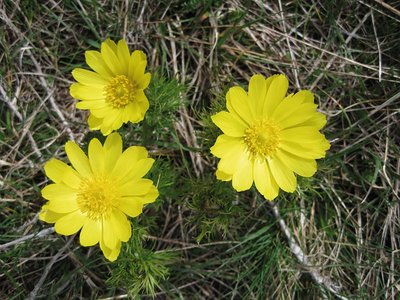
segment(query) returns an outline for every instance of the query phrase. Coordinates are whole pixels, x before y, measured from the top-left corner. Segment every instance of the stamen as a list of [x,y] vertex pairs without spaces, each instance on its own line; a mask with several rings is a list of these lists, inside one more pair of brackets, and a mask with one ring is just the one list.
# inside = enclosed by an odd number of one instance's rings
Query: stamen
[[253,157],[258,158],[264,158],[270,156],[275,152],[278,147],[280,138],[279,139],[280,128],[271,120],[262,120],[256,122],[250,127],[246,129],[245,134],[244,141],[247,147],[247,149]]
[[82,212],[87,214],[87,216],[91,219],[97,220],[105,216],[107,217],[111,212],[117,198],[116,191],[111,181],[103,176],[100,176],[88,179],[82,181],[77,197],[77,202],[79,207]]
[[111,79],[110,83],[104,88],[104,92],[106,97],[106,101],[111,104],[115,108],[120,108],[125,106],[134,100],[136,89],[136,85],[124,75],[118,75]]

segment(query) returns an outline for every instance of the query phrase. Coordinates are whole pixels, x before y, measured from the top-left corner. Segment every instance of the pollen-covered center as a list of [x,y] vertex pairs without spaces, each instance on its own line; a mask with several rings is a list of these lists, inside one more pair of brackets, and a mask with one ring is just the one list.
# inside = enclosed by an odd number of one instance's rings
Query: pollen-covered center
[[112,209],[115,204],[117,196],[115,187],[109,179],[102,176],[94,177],[95,178],[86,179],[81,182],[77,196],[77,202],[80,209],[82,213],[86,213],[89,218],[96,220],[102,218],[103,216],[107,216],[111,213]]
[[250,154],[255,157],[264,157],[271,156],[276,150],[279,144],[280,138],[280,128],[271,120],[262,120],[255,123],[245,131],[244,141]]
[[115,108],[120,108],[125,106],[134,100],[135,95],[136,91],[136,85],[124,75],[118,75],[112,78],[107,86],[105,86],[104,91],[106,97],[106,101],[110,104]]

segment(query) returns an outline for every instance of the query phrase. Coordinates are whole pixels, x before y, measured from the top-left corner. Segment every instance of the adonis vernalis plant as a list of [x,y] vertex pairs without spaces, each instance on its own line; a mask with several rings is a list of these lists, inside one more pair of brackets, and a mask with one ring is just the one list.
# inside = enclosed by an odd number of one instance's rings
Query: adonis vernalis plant
[[130,54],[126,41],[122,39],[117,44],[108,38],[101,46],[100,52],[91,50],[85,52],[86,62],[93,71],[80,68],[76,68],[71,72],[77,83],[73,83],[70,88],[70,92],[71,96],[82,101],[76,104],[76,108],[89,110],[90,114],[88,119],[88,123],[91,130],[101,130],[103,135],[107,135],[121,127],[123,123],[131,122],[136,123],[142,121],[146,112],[149,107],[149,103],[144,91],[147,87],[151,79],[151,73],[145,73],[147,62],[146,55],[141,51],[137,50]]
[[112,133],[107,138],[103,146],[98,139],[92,139],[89,144],[88,156],[73,142],[66,142],[65,150],[72,167],[59,160],[53,158],[45,164],[44,169],[47,175],[54,183],[48,185],[42,189],[42,195],[48,202],[44,205],[40,214],[40,219],[49,223],[55,223],[55,232],[64,235],[72,235],[80,230],[80,243],[84,246],[91,246],[99,243],[104,255],[108,260],[113,261],[118,257],[122,242],[127,242],[131,235],[131,226],[127,216],[136,217],[141,213],[144,205],[155,201],[158,196],[158,191],[151,180],[142,178],[150,169],[154,160],[148,157],[145,147],[133,146],[122,152],[122,139],[118,133]]
[[314,96],[310,91],[302,90],[294,94],[286,95],[288,87],[288,79],[283,75],[276,75],[266,78],[258,74],[251,77],[248,92],[237,86],[230,89],[226,96],[226,103],[228,111],[223,111],[212,116],[212,120],[224,133],[218,137],[215,143],[211,148],[211,153],[220,159],[216,174],[217,178],[224,181],[232,181],[233,188],[238,191],[249,190],[254,182],[257,189],[266,199],[271,200],[275,199],[279,193],[279,189],[289,192],[294,192],[297,184],[295,174],[305,177],[311,177],[317,170],[316,159],[323,158],[330,145],[320,130],[327,123],[324,115],[316,111],[317,106],[314,102]]

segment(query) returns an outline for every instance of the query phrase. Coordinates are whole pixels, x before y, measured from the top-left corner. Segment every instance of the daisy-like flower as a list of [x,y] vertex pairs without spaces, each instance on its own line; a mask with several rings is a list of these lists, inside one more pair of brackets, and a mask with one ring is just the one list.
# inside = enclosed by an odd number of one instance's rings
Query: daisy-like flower
[[240,87],[234,87],[229,90],[226,96],[227,111],[223,111],[212,116],[212,121],[225,133],[218,137],[214,145],[211,149],[211,153],[221,159],[218,164],[216,175],[218,179],[225,181],[231,181],[235,190],[242,191],[250,189],[254,181],[257,190],[267,199],[272,200],[277,197],[280,188],[287,192],[294,192],[297,186],[295,173],[306,178],[311,176],[317,171],[316,159],[324,157],[326,152],[330,147],[329,143],[319,131],[326,123],[326,119],[324,115],[316,111],[317,106],[314,102],[314,96],[310,91],[302,90],[294,94],[286,95],[288,87],[288,79],[283,75],[276,75],[266,78],[258,74],[251,77],[247,93]]
[[86,64],[95,72],[80,68],[76,68],[71,72],[77,83],[73,83],[70,88],[70,92],[71,96],[82,101],[76,104],[76,108],[90,110],[90,115],[88,119],[88,123],[91,130],[101,130],[103,135],[107,135],[113,131],[119,129],[123,123],[131,122],[136,123],[142,121],[149,106],[149,102],[143,90],[149,85],[151,77],[151,73],[145,73],[147,62],[146,55],[141,51],[137,50],[130,54],[127,44],[122,38],[117,44],[113,41],[108,39],[101,44],[101,51],[85,51]]
[[151,180],[142,178],[150,169],[154,161],[143,147],[133,146],[122,152],[122,140],[118,133],[109,134],[103,146],[98,139],[92,139],[89,144],[88,157],[75,143],[70,141],[66,143],[65,150],[72,167],[57,159],[52,159],[45,164],[44,169],[46,174],[54,183],[45,186],[42,190],[42,196],[49,201],[41,208],[40,219],[49,223],[55,223],[55,231],[60,234],[69,236],[80,230],[80,242],[82,246],[91,246],[99,243],[104,255],[108,260],[113,261],[119,256],[121,242],[127,242],[131,235],[131,225],[126,216],[135,217],[141,213],[144,205],[155,201],[158,196],[158,191]]

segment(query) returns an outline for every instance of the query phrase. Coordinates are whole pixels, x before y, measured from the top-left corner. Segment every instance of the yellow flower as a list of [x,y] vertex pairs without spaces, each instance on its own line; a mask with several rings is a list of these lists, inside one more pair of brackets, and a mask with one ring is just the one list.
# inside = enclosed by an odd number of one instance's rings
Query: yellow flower
[[92,139],[89,144],[88,157],[75,143],[70,141],[66,143],[65,150],[72,167],[57,159],[52,159],[45,164],[44,169],[47,175],[54,183],[48,185],[42,189],[42,196],[49,201],[42,208],[40,219],[49,223],[55,223],[55,232],[64,235],[72,235],[80,230],[80,243],[84,246],[91,246],[100,243],[100,247],[107,259],[114,261],[119,255],[121,242],[127,242],[131,235],[131,225],[126,216],[135,217],[141,213],[144,205],[155,201],[158,196],[158,191],[151,180],[142,178],[150,169],[154,161],[143,147],[133,146],[122,152],[122,139],[118,133],[114,133],[108,136],[103,146],[98,139]]
[[113,131],[119,129],[123,123],[131,122],[136,123],[142,121],[149,106],[148,100],[143,90],[149,85],[151,77],[151,73],[145,73],[147,62],[146,55],[141,51],[136,50],[131,55],[125,40],[120,40],[117,45],[114,41],[108,39],[101,44],[101,51],[85,51],[86,62],[95,72],[80,68],[75,68],[72,72],[73,78],[79,82],[71,84],[70,91],[71,96],[82,101],[76,104],[77,108],[90,110],[90,115],[88,119],[88,123],[91,130],[101,130],[103,135],[107,135]]
[[250,189],[254,181],[256,188],[267,199],[272,200],[277,197],[280,188],[287,192],[294,192],[297,186],[295,173],[304,177],[310,177],[317,171],[316,159],[325,157],[325,152],[330,148],[330,144],[319,131],[326,123],[326,119],[324,115],[316,111],[317,106],[314,102],[314,96],[310,91],[302,90],[295,94],[286,95],[288,87],[288,79],[283,75],[276,75],[266,78],[258,74],[251,77],[247,93],[240,87],[232,87],[226,95],[227,111],[222,111],[211,117],[212,121],[225,133],[218,137],[214,145],[211,149],[211,153],[221,159],[218,164],[216,175],[218,179],[225,181],[231,181],[235,190],[242,191]]

